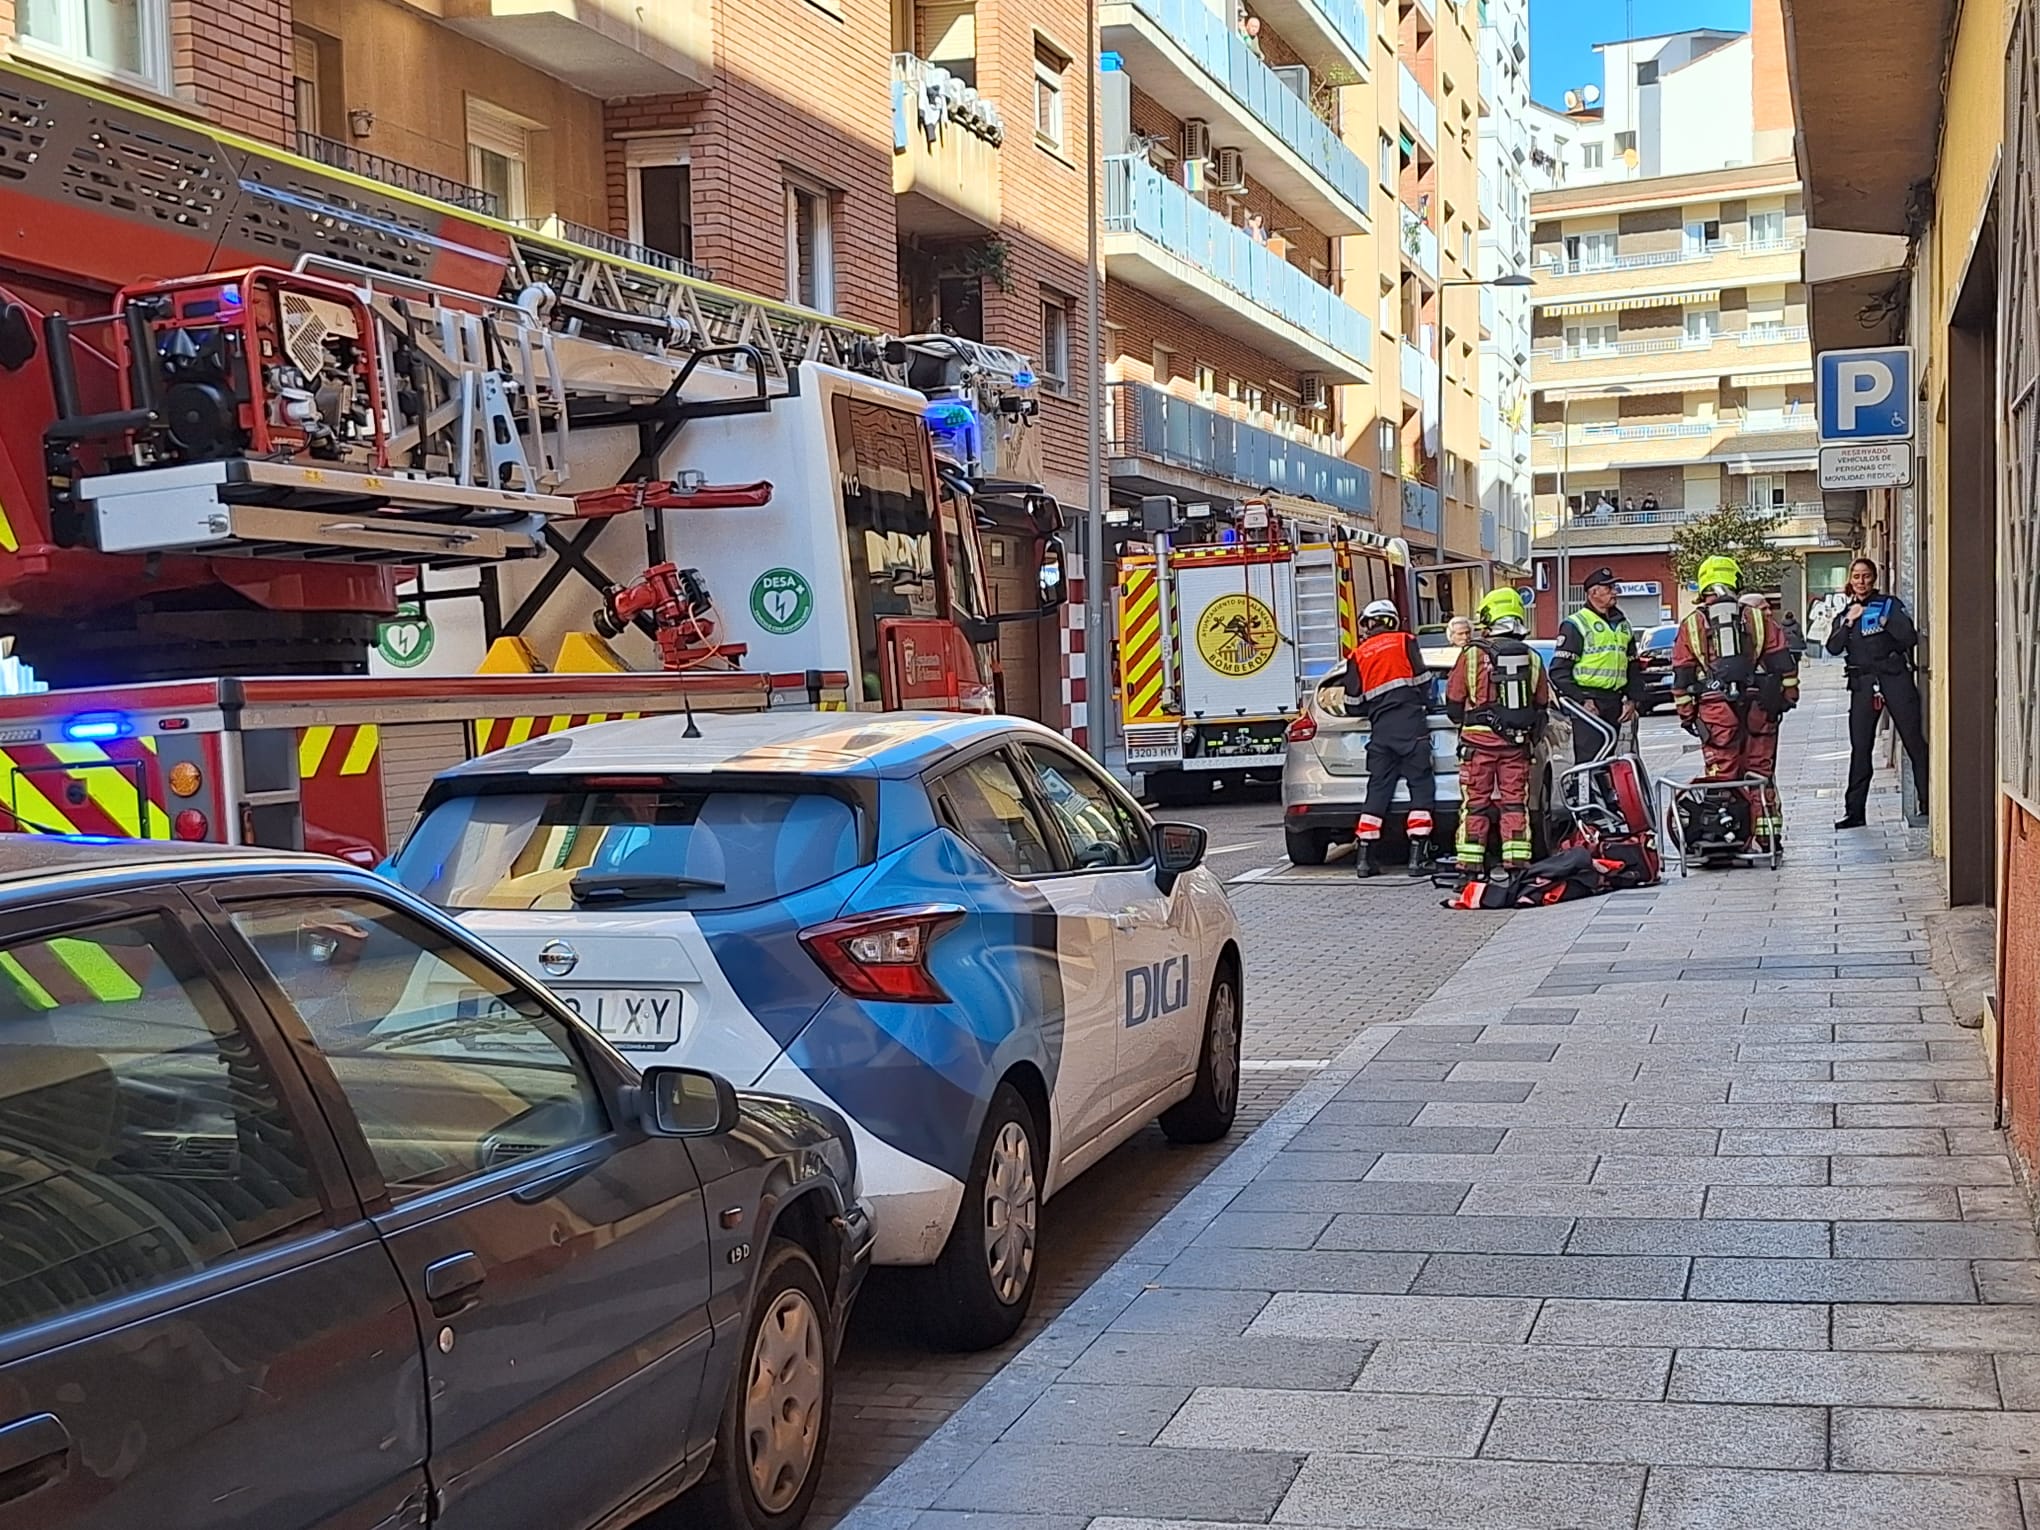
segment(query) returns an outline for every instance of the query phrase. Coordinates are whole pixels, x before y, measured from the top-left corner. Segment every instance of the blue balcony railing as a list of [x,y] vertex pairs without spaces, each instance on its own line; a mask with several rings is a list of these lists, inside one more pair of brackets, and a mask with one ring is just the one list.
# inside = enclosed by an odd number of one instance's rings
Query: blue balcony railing
[[1374,325],[1336,294],[1201,203],[1139,156],[1115,156],[1106,158],[1106,228],[1109,233],[1135,233],[1180,258],[1273,317],[1304,330],[1317,341],[1364,366],[1371,361]]
[[1491,555],[1497,553],[1498,527],[1496,513],[1491,510],[1483,510],[1481,514],[1480,531],[1480,548],[1482,552]]
[[1402,524],[1405,531],[1420,531],[1436,537],[1440,529],[1440,496],[1438,488],[1406,479],[1401,484],[1402,502]]
[[1113,395],[1108,456],[1149,458],[1233,482],[1249,492],[1270,489],[1362,516],[1373,516],[1371,472],[1361,466],[1141,383],[1123,382],[1107,385]]
[[1135,7],[1163,30],[1199,67],[1335,189],[1344,200],[1364,214],[1370,208],[1372,179],[1367,166],[1312,109],[1273,72],[1216,10],[1199,0],[1131,0]]

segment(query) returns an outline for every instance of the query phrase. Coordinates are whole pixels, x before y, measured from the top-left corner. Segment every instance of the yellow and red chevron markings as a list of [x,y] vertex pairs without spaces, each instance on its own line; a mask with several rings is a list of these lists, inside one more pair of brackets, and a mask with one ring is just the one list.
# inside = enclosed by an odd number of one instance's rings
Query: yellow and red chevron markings
[[505,719],[482,719],[472,723],[474,745],[473,752],[479,754],[516,746],[532,739],[564,731],[569,728],[615,720],[635,720],[642,716],[641,712],[629,711],[612,714],[606,713],[522,717]]
[[373,767],[379,747],[380,729],[374,724],[356,725],[315,725],[301,730],[299,745],[299,773],[301,782],[319,779],[323,773],[339,777],[363,776]]
[[166,839],[172,837],[155,764],[153,738],[120,740],[107,746],[94,743],[21,744],[0,752],[0,819],[18,812],[23,827],[32,832],[55,832],[111,838]]
[[1120,592],[1120,681],[1125,721],[1138,721],[1165,715],[1162,704],[1168,672],[1160,583],[1153,565],[1124,567]]

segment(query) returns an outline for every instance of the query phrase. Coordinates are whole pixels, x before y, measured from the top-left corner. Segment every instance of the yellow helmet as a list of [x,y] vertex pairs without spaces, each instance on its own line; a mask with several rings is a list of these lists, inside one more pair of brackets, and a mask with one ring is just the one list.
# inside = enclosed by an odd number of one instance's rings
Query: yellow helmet
[[1742,572],[1734,559],[1724,555],[1713,555],[1701,562],[1696,578],[1697,587],[1703,593],[1712,588],[1724,588],[1732,593],[1739,592],[1742,582]]
[[1500,620],[1511,619],[1520,622],[1526,621],[1526,609],[1519,591],[1511,587],[1502,587],[1492,591],[1483,598],[1477,608],[1477,618],[1483,625],[1493,628]]

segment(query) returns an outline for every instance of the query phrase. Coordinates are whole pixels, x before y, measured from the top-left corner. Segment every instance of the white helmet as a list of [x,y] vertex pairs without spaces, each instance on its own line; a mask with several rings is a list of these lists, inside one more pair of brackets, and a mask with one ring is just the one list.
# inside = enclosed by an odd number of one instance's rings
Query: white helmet
[[1385,624],[1385,630],[1400,624],[1400,613],[1390,600],[1380,599],[1369,603],[1361,614],[1361,623],[1363,627],[1381,623]]

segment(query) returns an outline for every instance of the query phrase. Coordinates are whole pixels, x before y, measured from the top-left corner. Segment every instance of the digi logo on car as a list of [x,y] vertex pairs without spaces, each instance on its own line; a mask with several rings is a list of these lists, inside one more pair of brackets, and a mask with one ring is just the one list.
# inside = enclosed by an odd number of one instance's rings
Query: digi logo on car
[[1187,1005],[1189,996],[1190,958],[1186,954],[1148,965],[1129,968],[1125,974],[1125,1012],[1124,1025],[1128,1028],[1136,1027],[1152,1019],[1177,1012]]

